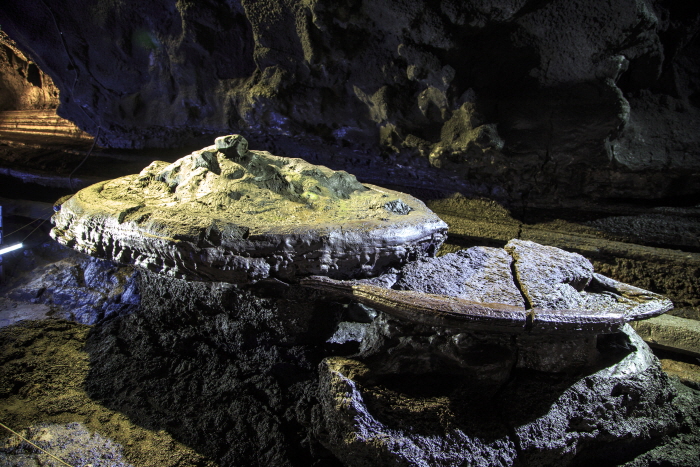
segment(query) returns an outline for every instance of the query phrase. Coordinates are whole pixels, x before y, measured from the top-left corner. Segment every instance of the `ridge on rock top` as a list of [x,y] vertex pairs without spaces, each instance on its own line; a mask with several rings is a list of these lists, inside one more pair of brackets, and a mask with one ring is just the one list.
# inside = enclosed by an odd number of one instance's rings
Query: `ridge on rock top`
[[240,134],[216,138],[215,144],[196,151],[170,164],[156,160],[139,173],[95,184],[56,204],[51,236],[60,243],[87,254],[141,267],[164,275],[192,280],[250,283],[270,277],[293,281],[301,277],[318,274],[340,279],[372,276],[421,256],[433,256],[446,237],[447,225],[420,201],[409,195],[360,182],[351,174],[308,163],[301,159],[275,156],[265,151],[248,150],[248,142]]

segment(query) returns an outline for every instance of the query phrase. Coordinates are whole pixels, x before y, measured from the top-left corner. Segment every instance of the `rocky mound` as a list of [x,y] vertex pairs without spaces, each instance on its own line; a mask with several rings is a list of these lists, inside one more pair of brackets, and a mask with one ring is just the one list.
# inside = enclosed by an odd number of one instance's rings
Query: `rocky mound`
[[[319,391],[322,409],[318,430],[326,446],[347,466],[451,466],[458,465],[491,466],[615,465],[636,466],[666,465],[673,466],[698,465],[697,449],[690,427],[683,427],[675,408],[681,402],[689,415],[694,410],[692,401],[690,390],[680,392],[671,385],[649,349],[630,327],[626,326],[619,335],[598,344],[599,355],[593,368],[575,376],[522,372],[496,389],[491,381],[432,374],[418,378],[414,375],[382,375],[361,360],[339,357],[326,358],[320,366]],[[673,441],[660,443],[655,437],[666,430],[678,432]]]
[[271,277],[289,280],[313,274],[342,278],[377,275],[391,265],[398,265],[420,256],[433,254],[444,240],[447,226],[420,201],[406,194],[358,182],[353,175],[296,159],[278,157],[266,152],[248,150],[246,140],[237,135],[217,138],[216,144],[195,152],[171,164],[155,161],[140,173],[93,185],[56,205],[51,234],[58,242],[90,255],[135,265],[162,274],[192,280],[211,280],[236,283],[248,283]]

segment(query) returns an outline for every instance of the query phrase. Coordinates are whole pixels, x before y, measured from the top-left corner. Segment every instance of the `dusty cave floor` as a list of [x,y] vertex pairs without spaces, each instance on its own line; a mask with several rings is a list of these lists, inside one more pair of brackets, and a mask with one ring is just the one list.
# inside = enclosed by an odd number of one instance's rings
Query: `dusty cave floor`
[[[118,443],[122,448],[125,459],[134,466],[156,467],[183,466],[216,466],[214,462],[199,454],[193,449],[178,442],[166,431],[145,428],[134,423],[125,415],[107,408],[90,398],[85,389],[85,383],[89,370],[89,359],[83,348],[91,327],[69,321],[51,320],[25,321],[17,325],[8,327],[1,331],[4,352],[0,355],[0,365],[3,375],[0,385],[0,421],[19,432],[39,423],[64,424],[80,422],[89,430]],[[4,432],[2,438],[13,438],[10,433]]]

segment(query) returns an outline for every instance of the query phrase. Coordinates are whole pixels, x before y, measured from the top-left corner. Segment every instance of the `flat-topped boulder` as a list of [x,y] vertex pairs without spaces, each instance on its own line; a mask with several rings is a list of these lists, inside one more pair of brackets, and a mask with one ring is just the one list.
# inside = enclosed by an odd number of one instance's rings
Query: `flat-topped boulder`
[[155,161],[139,173],[91,185],[56,205],[51,236],[60,243],[92,256],[118,261],[176,278],[249,284],[269,277],[290,281],[309,275],[322,275],[339,279],[375,276],[392,266],[399,266],[418,257],[433,255],[445,238],[448,226],[420,201],[409,195],[360,182],[351,174],[308,163],[302,159],[279,157],[263,151],[248,150],[247,141],[238,134],[216,138],[216,143],[171,163]]

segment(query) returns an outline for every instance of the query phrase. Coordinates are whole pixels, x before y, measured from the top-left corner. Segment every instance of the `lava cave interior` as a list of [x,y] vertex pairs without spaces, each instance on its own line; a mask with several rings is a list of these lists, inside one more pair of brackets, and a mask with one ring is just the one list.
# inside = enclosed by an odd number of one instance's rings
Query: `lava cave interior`
[[199,0],[85,0],[11,0],[0,7],[0,249],[0,268],[0,466],[212,467],[217,466],[555,466],[700,467],[700,3],[665,0],[468,0]]

